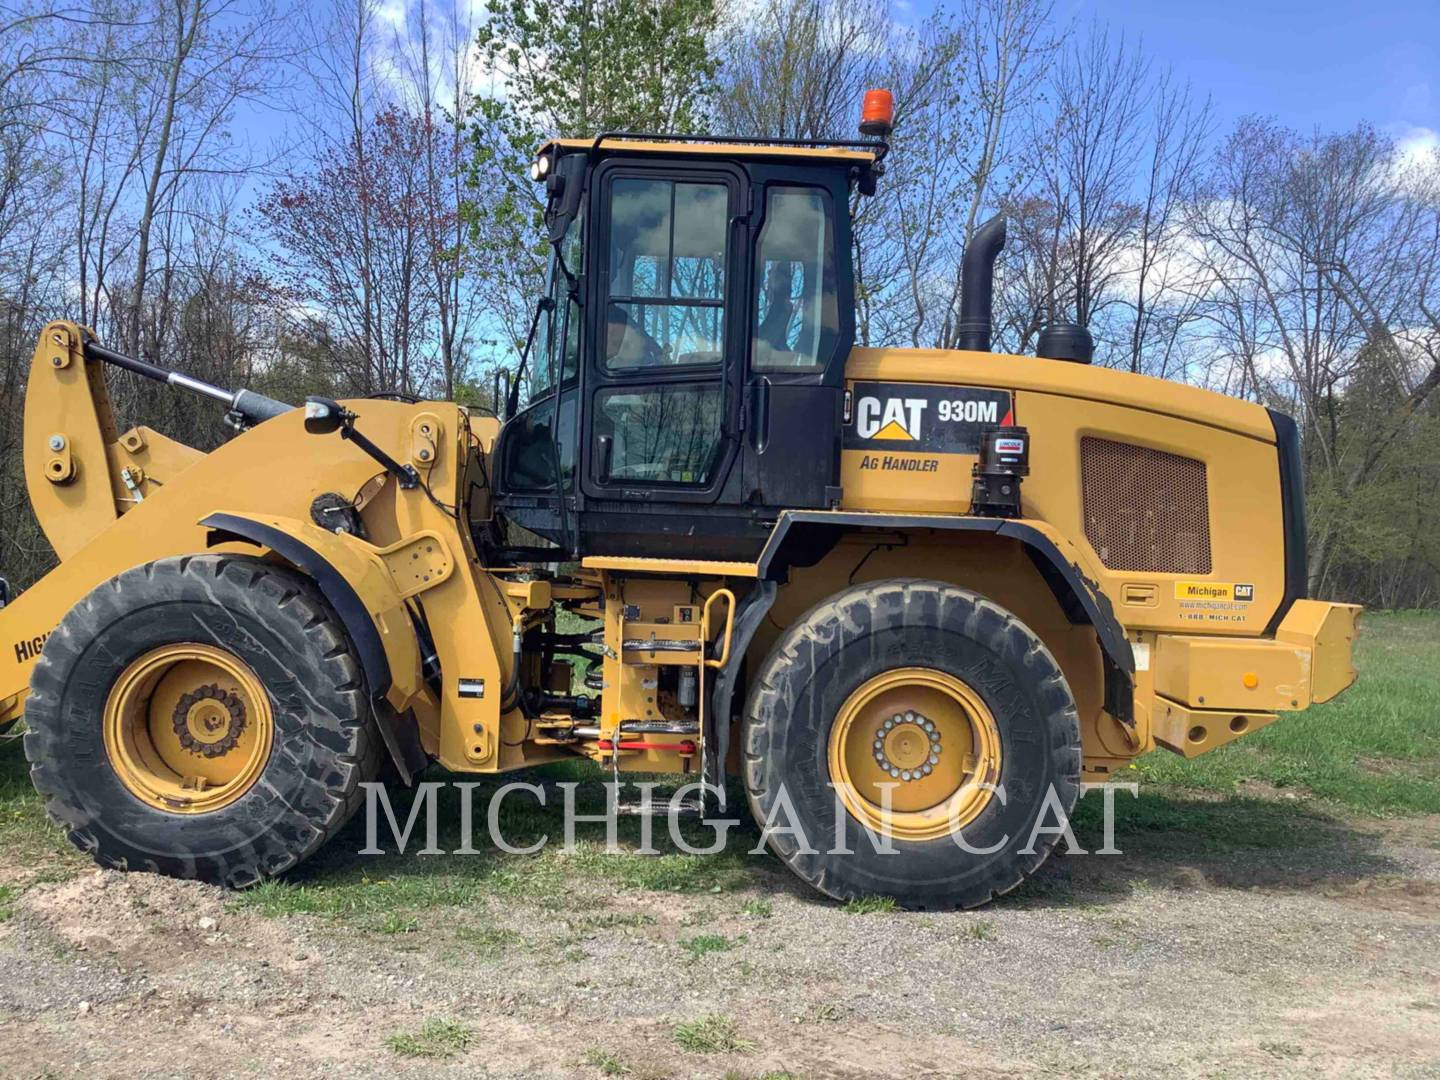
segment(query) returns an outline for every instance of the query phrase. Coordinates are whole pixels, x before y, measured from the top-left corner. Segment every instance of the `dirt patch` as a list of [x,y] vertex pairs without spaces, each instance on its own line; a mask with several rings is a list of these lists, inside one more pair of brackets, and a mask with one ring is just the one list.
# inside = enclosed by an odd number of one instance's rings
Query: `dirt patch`
[[1326,890],[1326,895],[1345,903],[1369,910],[1413,915],[1418,918],[1440,921],[1440,882],[1418,880],[1400,876],[1366,878],[1356,882]]
[[[1411,821],[1396,840],[1360,847],[1324,847],[1289,861],[1310,887],[1286,885],[1284,852],[1240,853],[1179,862],[1069,856],[1054,860],[1036,893],[976,913],[852,915],[794,889],[686,895],[582,887],[532,899],[489,897],[468,906],[425,909],[387,934],[308,915],[274,918],[238,909],[221,889],[146,875],[87,872],[67,882],[32,885],[14,901],[14,917],[0,925],[0,1073],[124,1075],[409,1075],[757,1077],[780,1070],[807,1077],[1006,1076],[1043,1071],[1100,1075],[1390,1075],[1440,1069],[1440,855],[1431,832]],[[735,1044],[709,1053],[683,1048],[674,1029],[712,1015],[728,1021]],[[396,1051],[431,1020],[465,1033],[439,1058],[409,1058]],[[1253,885],[1256,863],[1269,863],[1272,881]]]
[[1434,762],[1430,760],[1409,760],[1374,757],[1361,757],[1356,760],[1356,765],[1362,772],[1376,776],[1396,776],[1420,779],[1432,777]]
[[1282,787],[1258,778],[1251,777],[1240,780],[1235,785],[1235,794],[1246,797],[1260,798],[1284,802],[1300,802],[1310,793],[1290,787]]
[[149,963],[162,963],[206,947],[224,911],[226,892],[222,889],[196,882],[177,881],[148,874],[131,874],[94,870],[68,881],[36,885],[25,894],[24,909],[47,927],[59,940],[77,949],[117,955],[133,954]]

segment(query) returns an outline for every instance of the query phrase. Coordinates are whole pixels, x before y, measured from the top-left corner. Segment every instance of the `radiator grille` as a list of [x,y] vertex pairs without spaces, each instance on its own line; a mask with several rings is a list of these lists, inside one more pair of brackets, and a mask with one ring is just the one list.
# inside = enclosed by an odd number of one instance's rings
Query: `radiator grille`
[[1211,569],[1207,474],[1204,462],[1175,454],[1094,437],[1082,438],[1083,511],[1087,538],[1107,568],[1127,571],[1208,574]]

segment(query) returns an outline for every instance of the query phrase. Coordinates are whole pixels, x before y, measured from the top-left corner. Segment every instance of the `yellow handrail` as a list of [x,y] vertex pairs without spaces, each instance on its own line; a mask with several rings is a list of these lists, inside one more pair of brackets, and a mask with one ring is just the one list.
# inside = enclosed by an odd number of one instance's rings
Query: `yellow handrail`
[[704,662],[707,667],[722,668],[728,661],[731,645],[736,600],[732,591],[727,588],[719,588],[707,597],[702,610],[701,632],[703,644],[710,641],[710,622],[712,606],[718,598],[724,597],[727,602],[727,609],[721,657],[715,659],[706,658]]

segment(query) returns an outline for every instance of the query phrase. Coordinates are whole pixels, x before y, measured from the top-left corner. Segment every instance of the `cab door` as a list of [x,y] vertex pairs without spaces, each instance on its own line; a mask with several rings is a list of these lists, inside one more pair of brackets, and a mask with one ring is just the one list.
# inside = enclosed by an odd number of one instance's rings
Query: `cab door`
[[750,310],[745,387],[745,500],[766,507],[827,507],[840,503],[840,451],[845,363],[854,340],[853,284],[851,279],[848,188],[842,174],[832,170],[753,168],[752,281],[747,300]]
[[589,333],[584,433],[587,449],[582,488],[588,498],[658,509],[665,504],[711,504],[722,498],[736,458],[743,337],[736,314],[743,309],[744,273],[737,273],[744,241],[744,174],[732,165],[612,160],[598,167],[592,186],[591,221],[597,226],[591,256]]

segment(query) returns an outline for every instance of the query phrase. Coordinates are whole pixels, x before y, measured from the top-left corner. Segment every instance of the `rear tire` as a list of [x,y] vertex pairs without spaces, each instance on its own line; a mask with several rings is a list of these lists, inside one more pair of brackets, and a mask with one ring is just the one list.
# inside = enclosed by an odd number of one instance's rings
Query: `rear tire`
[[[1031,838],[1043,810],[1051,826],[1057,806],[1068,817],[1078,795],[1081,753],[1078,715],[1068,685],[1048,648],[1012,614],[971,591],[932,580],[894,579],[855,586],[817,605],[786,630],[758,672],[747,703],[744,736],[746,787],[757,823],[775,825],[766,838],[775,854],[804,881],[836,900],[886,895],[907,908],[975,907],[1015,888],[1046,859],[1058,837],[1050,832]],[[878,852],[866,829],[888,837],[895,853]],[[805,840],[785,829],[798,824]]]
[[162,873],[240,887],[290,868],[317,849],[351,817],[363,799],[362,783],[378,775],[382,745],[359,664],[336,616],[308,577],[257,558],[225,555],[167,558],[124,572],[82,598],[50,637],[32,676],[24,743],[33,782],[51,816],[100,866]]

